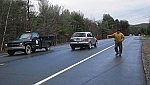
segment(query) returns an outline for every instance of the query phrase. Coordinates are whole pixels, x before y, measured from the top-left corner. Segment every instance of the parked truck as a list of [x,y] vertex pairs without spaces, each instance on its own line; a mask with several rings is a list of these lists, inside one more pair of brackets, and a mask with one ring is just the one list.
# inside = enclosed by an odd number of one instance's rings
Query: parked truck
[[13,54],[17,51],[21,51],[28,55],[29,54],[33,53],[31,52],[36,52],[36,49],[40,49],[45,48],[46,51],[48,51],[53,44],[54,46],[55,40],[54,41],[55,37],[56,36],[52,35],[40,36],[39,33],[35,32],[27,32],[29,33],[24,33],[17,38],[18,39],[11,41],[7,41],[9,42],[5,43],[5,47],[7,51],[7,52],[10,56],[15,55]]

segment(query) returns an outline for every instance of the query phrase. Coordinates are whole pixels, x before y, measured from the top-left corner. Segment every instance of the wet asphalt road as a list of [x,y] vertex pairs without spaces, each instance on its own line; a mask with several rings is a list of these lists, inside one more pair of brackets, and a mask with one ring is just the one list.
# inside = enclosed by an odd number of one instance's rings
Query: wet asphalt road
[[[55,47],[50,50],[51,51],[45,52],[43,51],[34,53],[30,55],[18,54],[14,56],[1,55],[0,58],[0,85],[31,85],[36,84],[42,81],[41,85],[146,85],[142,62],[141,57],[141,48],[142,44],[140,38],[141,37],[135,36],[127,37],[123,44],[124,47],[122,57],[115,56],[114,47],[111,47],[114,43],[113,39],[110,39],[100,40],[97,48],[94,48],[94,46],[91,50],[85,49],[76,49],[75,51],[71,51],[69,44]],[[72,67],[67,70],[67,68],[72,65],[74,66]],[[83,59],[87,59],[88,60],[86,60],[82,62]],[[45,78],[50,78],[48,79],[44,81]],[[91,56],[93,57],[89,59],[86,58],[92,57]]]

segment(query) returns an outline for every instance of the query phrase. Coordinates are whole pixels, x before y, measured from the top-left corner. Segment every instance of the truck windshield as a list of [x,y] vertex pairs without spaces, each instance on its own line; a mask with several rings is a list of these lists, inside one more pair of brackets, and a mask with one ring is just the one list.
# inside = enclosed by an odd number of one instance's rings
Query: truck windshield
[[23,34],[18,38],[21,39],[30,39],[31,37],[31,33],[26,33],[28,34]]

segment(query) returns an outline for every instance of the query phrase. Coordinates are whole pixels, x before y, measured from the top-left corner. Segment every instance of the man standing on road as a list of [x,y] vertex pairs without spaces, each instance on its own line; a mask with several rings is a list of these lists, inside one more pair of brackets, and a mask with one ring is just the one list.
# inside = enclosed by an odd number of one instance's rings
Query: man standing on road
[[[124,37],[123,33],[120,32],[120,29],[117,29],[117,32],[113,33],[112,35],[108,35],[108,37],[111,37],[115,39],[114,42],[115,40],[115,49],[116,55],[117,57],[119,53],[119,56],[121,56],[123,47],[122,44],[123,40],[124,42]],[[119,46],[119,50],[118,52],[118,48]]]

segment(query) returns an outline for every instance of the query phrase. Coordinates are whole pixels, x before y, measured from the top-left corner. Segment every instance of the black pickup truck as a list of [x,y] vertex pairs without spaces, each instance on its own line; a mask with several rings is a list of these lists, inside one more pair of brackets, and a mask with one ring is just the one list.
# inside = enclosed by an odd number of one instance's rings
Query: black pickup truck
[[15,55],[13,54],[17,51],[22,51],[26,53],[24,54],[31,54],[31,52],[36,52],[36,49],[40,49],[45,48],[45,49],[47,52],[50,48],[50,46],[54,45],[55,41],[54,43],[54,37],[55,37],[54,35],[40,36],[39,33],[35,32],[31,32],[33,33],[25,33],[19,36],[16,40],[12,41],[7,41],[9,42],[5,43],[5,47],[7,51],[10,56],[13,55]]

